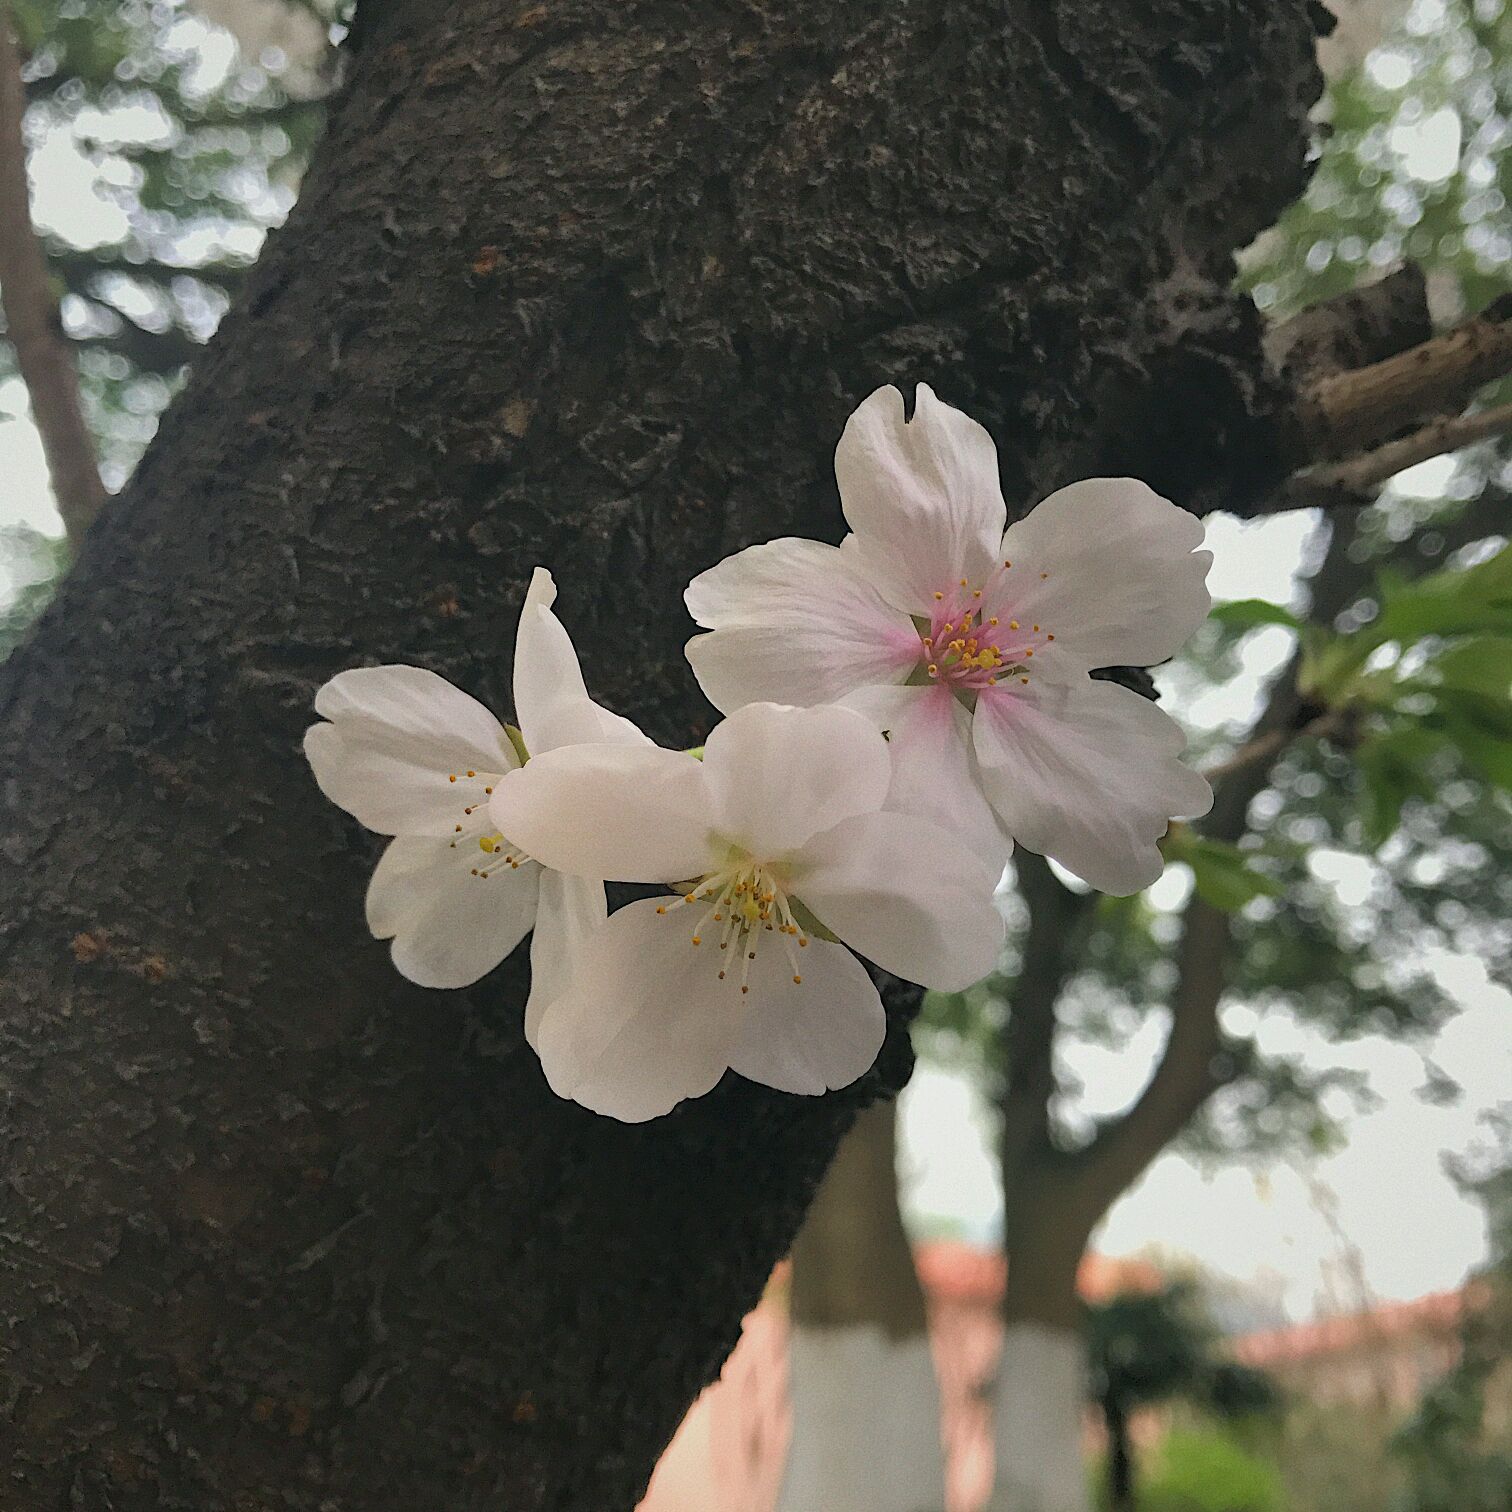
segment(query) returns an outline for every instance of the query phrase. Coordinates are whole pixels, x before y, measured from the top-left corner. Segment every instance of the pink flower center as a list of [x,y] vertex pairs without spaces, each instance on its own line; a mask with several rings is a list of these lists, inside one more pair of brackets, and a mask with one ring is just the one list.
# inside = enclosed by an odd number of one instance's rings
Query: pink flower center
[[1029,681],[1034,656],[1056,637],[1039,623],[1023,623],[1006,607],[1005,563],[989,584],[973,588],[966,579],[934,594],[934,606],[927,629],[920,625],[928,678],[961,694],[971,694],[1014,678],[1022,685]]

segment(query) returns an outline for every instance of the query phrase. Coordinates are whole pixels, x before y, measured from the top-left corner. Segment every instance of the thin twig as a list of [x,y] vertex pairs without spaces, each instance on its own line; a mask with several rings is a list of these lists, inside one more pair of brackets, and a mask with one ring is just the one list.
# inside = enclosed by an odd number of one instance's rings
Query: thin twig
[[1435,420],[1415,432],[1343,462],[1307,470],[1291,478],[1287,491],[1296,502],[1327,507],[1371,503],[1381,485],[1403,470],[1430,459],[1512,431],[1512,401],[1479,412]]
[[25,99],[20,57],[9,6],[0,5],[0,301],[46,458],[60,514],[75,550],[107,499],[96,461],[93,442],[82,415],[77,372],[51,288],[45,256],[31,219],[23,126]]
[[1345,724],[1345,710],[1335,708],[1327,711],[1308,722],[1295,728],[1275,728],[1248,741],[1225,760],[1204,771],[1203,775],[1214,787],[1220,782],[1259,763],[1271,761],[1293,742],[1305,738],[1320,738],[1337,732]]

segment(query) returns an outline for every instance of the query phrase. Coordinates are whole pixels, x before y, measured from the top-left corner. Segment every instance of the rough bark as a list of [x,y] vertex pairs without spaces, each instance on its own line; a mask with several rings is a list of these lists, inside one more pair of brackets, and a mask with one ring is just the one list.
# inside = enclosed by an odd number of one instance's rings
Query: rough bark
[[503,710],[514,618],[532,565],[553,566],[595,691],[666,741],[696,740],[708,722],[681,657],[683,582],[731,547],[780,533],[838,534],[829,456],[848,408],[878,381],[927,379],[993,427],[1014,509],[1087,468],[1090,417],[1115,376],[1126,418],[1164,374],[1167,451],[1143,429],[1122,462],[1173,493],[1260,490],[1246,447],[1273,407],[1251,314],[1226,296],[1229,251],[1269,221],[1301,184],[1312,18],[1305,0],[997,1],[878,8],[871,0],[388,2],[363,17],[362,47],[303,197],[54,606],[0,680],[0,1082],[6,1109],[0,1255],[10,1329],[3,1384],[7,1508],[563,1512],[628,1509],[689,1400],[717,1370],[856,1106],[907,1077],[908,990],[890,991],[895,1027],[876,1073],[840,1097],[800,1101],[738,1082],[650,1126],[627,1129],[552,1099],[519,1032],[525,968],[517,958],[473,991],[440,997],[404,985],[362,927],[361,894],[377,846],[316,794],[297,749],[318,683],[353,662],[401,660],[432,666]]

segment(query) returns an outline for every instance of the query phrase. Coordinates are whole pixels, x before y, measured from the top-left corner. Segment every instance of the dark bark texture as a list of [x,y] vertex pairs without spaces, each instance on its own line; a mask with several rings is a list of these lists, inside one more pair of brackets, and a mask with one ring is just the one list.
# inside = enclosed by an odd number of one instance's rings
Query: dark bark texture
[[880,6],[875,0],[392,0],[373,12],[306,192],[51,611],[0,681],[1,1274],[7,1331],[0,1397],[0,1505],[17,1511],[169,1508],[197,1512],[628,1512],[688,1401],[715,1374],[856,1107],[906,1079],[909,990],[893,992],[894,1032],[875,1073],[842,1096],[796,1100],[737,1081],[649,1126],[628,1129],[552,1098],[520,1033],[521,958],[465,994],[428,994],[402,983],[362,925],[361,895],[379,844],[319,797],[298,751],[315,688],[343,666],[394,660],[430,665],[505,712],[513,623],[532,565],[551,565],[595,691],[665,741],[697,740],[708,720],[683,661],[680,592],[689,574],[755,538],[840,532],[829,458],[848,410],[878,382],[926,379],[993,428],[1013,509],[1089,470],[1130,469],[1192,504],[1259,496],[1275,406],[1250,311],[1227,295],[1229,252],[1271,220],[1302,184],[1314,17],[1305,0],[962,0]]

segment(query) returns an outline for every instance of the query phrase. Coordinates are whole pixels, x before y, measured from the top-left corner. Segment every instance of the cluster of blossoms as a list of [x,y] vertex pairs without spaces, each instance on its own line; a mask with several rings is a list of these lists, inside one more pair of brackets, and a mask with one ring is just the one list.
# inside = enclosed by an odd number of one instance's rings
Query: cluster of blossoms
[[[1105,665],[1150,665],[1170,657],[1208,612],[1199,522],[1134,480],[1088,480],[1057,492],[1009,527],[993,443],[983,428],[920,385],[911,421],[896,388],[880,388],[851,415],[835,457],[848,534],[838,547],[790,537],[739,552],[692,580],[685,598],[700,627],[687,652],[702,689],[725,716],[700,752],[667,751],[589,697],[546,570],[536,569],[522,611],[514,659],[515,727],[431,672],[400,665],[344,671],[321,689],[304,747],[323,792],[370,829],[392,836],[367,890],[367,922],[405,976],[426,987],[465,987],[492,969],[533,930],[525,1032],[555,1092],[625,1121],[648,1120],[713,1087],[727,1069],[785,1091],[815,1095],[853,1081],[875,1060],[886,1025],[876,986],[851,949],[899,977],[942,990],[963,990],[992,971],[1005,933],[993,893],[1015,841],[1048,856],[1105,892],[1131,893],[1156,879],[1167,822],[1207,811],[1208,784],[1180,761],[1182,733],[1151,701],[1089,673]],[[662,884],[668,892],[607,914],[604,881]]]

